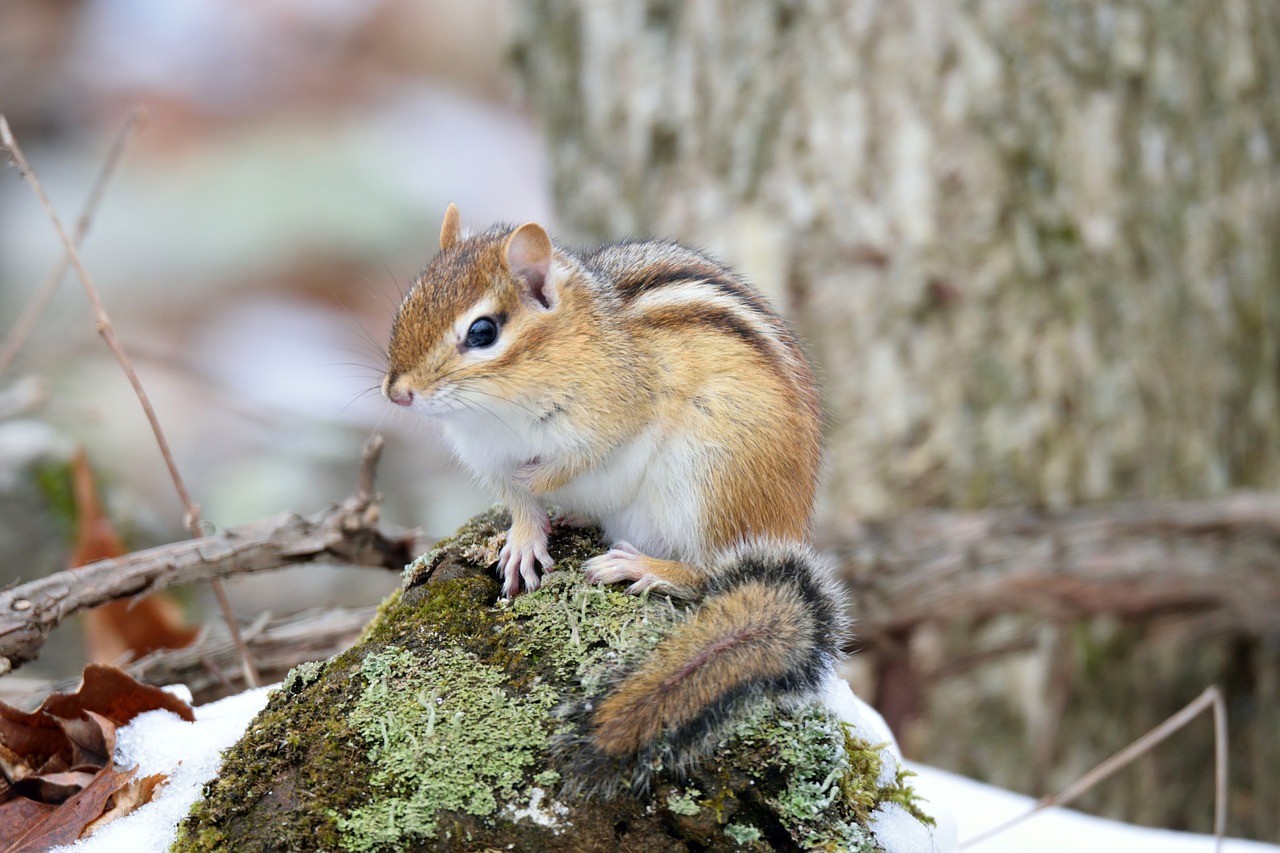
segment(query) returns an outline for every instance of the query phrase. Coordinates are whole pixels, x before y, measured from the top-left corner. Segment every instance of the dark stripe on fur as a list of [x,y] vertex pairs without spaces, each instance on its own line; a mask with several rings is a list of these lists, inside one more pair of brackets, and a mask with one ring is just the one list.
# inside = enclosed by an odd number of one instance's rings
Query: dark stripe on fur
[[[775,363],[779,360],[779,354],[765,337],[741,320],[732,310],[712,307],[690,306],[668,306],[646,312],[638,319],[643,323],[662,328],[670,328],[679,326],[702,327],[736,337],[746,343],[768,362]],[[785,374],[779,365],[779,373]]]

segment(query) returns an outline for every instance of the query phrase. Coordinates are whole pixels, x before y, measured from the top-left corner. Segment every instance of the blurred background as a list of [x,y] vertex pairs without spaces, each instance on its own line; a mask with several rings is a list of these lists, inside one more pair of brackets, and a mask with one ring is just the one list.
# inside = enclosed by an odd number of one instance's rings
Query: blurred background
[[[443,535],[488,501],[447,458],[429,425],[406,419],[377,396],[384,340],[398,298],[433,252],[444,205],[456,201],[467,225],[536,219],[570,244],[662,234],[709,249],[744,271],[796,324],[820,373],[827,409],[828,470],[817,519],[818,542],[842,558],[860,639],[848,676],[889,717],[908,755],[1036,794],[1059,788],[1215,683],[1223,685],[1232,721],[1232,833],[1280,841],[1280,472],[1280,7],[1267,0],[1198,5],[1132,0],[1077,4],[854,0],[842,4],[555,0],[260,0],[9,0],[0,7],[0,106],[66,222],[71,222],[129,108],[143,105],[146,124],[128,145],[84,245],[84,258],[152,397],[204,519],[219,529],[285,510],[311,512],[351,491],[362,441],[376,428],[390,439],[379,478],[386,519]],[[58,471],[75,446],[85,446],[114,518],[134,548],[184,537],[180,511],[135,399],[96,333],[80,285],[70,276],[0,386],[0,583],[32,578],[64,566],[71,536]],[[1207,830],[1212,816],[1212,735],[1206,722],[1085,801],[1098,812],[1174,828]],[[0,180],[0,335],[61,254],[55,231],[12,169]],[[230,584],[239,617],[379,599],[399,580],[376,573],[309,569]],[[30,670],[56,678],[79,671],[79,641],[67,627]],[[190,590],[186,603],[200,621],[208,593]]]
[[[390,440],[379,479],[389,517],[438,536],[490,502],[447,460],[428,425],[410,422],[377,394],[386,334],[400,296],[435,250],[443,209],[455,200],[474,226],[506,218],[552,221],[542,146],[527,114],[517,105],[504,62],[511,25],[502,2],[141,2],[34,2],[0,7],[0,109],[69,228],[131,107],[144,107],[143,127],[128,144],[84,243],[83,259],[157,409],[189,489],[208,523],[220,529],[288,510],[309,514],[352,491],[361,444],[376,427]],[[183,538],[182,513],[141,411],[116,362],[94,330],[91,309],[78,280],[70,274],[0,385],[37,398],[23,414],[0,421],[0,455],[64,459],[72,445],[83,445],[131,547]],[[13,168],[0,177],[0,326],[7,332],[61,253],[55,230]],[[310,570],[231,583],[232,599],[245,615],[380,598],[398,582],[393,575]],[[67,527],[53,527],[30,494],[5,501],[0,534],[0,581],[32,578],[63,567],[70,544]],[[62,660],[52,648],[37,664],[68,675],[77,671],[73,641]]]

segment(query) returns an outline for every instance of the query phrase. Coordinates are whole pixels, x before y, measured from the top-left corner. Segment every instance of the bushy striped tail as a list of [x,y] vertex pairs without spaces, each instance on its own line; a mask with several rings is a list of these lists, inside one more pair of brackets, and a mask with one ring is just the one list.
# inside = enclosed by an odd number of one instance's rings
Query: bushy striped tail
[[655,764],[683,775],[714,749],[728,725],[761,700],[790,704],[811,697],[834,668],[847,627],[839,591],[825,563],[807,545],[756,543],[727,552],[713,567],[703,602],[644,660],[620,677],[603,698],[575,710],[575,733],[561,737],[558,747],[572,769],[569,787],[609,796],[620,787],[643,793]]

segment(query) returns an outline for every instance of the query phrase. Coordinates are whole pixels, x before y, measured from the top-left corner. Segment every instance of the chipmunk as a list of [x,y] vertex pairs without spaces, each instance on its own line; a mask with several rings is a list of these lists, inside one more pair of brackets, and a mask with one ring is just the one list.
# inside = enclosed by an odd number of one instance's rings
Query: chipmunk
[[579,254],[557,246],[536,223],[494,227],[476,236],[463,235],[457,208],[450,204],[441,227],[440,252],[406,294],[393,323],[382,391],[391,402],[438,421],[458,458],[497,493],[513,518],[497,564],[506,598],[537,587],[553,562],[547,548],[549,506],[599,524],[612,548],[583,566],[592,583],[628,582],[632,594],[648,589],[702,602],[668,639],[587,710],[586,733],[574,742],[575,762],[589,772],[610,770],[624,786],[642,790],[656,761],[682,772],[714,745],[720,725],[760,695],[784,702],[809,696],[833,668],[846,629],[838,592],[826,566],[806,544],[820,464],[820,407],[811,369],[784,321],[742,279],[702,254],[667,241],[622,242]]

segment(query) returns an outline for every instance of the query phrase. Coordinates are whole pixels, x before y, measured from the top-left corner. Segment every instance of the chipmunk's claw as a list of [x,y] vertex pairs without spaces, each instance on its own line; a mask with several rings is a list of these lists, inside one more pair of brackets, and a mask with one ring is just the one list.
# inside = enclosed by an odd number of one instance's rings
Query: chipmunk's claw
[[517,538],[514,531],[508,532],[508,538],[499,555],[497,572],[503,578],[502,597],[509,599],[519,594],[522,578],[525,591],[532,592],[539,588],[541,581],[538,566],[545,572],[551,572],[554,562],[548,550],[546,531],[542,530],[530,536]]
[[646,565],[648,558],[627,542],[619,541],[607,552],[590,559],[583,564],[588,581],[595,583],[608,584],[631,580],[635,582],[628,592],[638,592],[659,580],[655,577],[642,587],[636,589],[649,574]]

